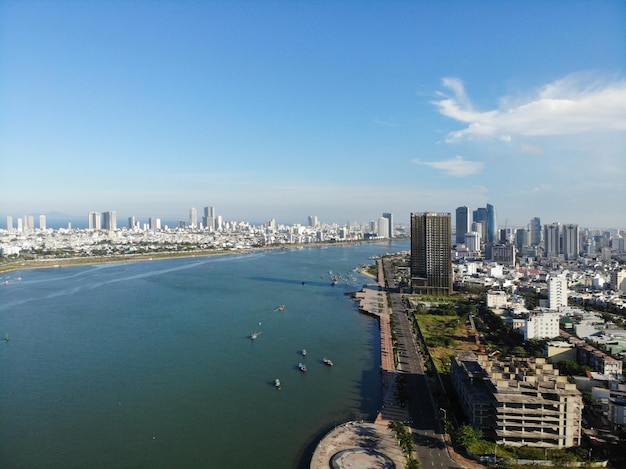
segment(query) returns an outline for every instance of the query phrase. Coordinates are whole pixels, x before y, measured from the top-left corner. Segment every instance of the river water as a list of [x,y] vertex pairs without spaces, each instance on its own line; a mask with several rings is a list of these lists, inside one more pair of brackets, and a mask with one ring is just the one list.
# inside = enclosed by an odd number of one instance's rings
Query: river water
[[[352,270],[373,256],[408,249],[408,242],[386,242],[343,246],[335,245],[297,249],[257,251],[253,253],[20,271],[1,275],[9,284],[0,286],[0,338],[8,334],[10,340],[0,342],[0,468],[121,468],[126,467],[305,468],[319,436],[337,424],[350,419],[373,419],[381,401],[380,357],[377,321],[358,312],[357,305],[344,293],[360,289],[368,280]],[[331,285],[330,272],[343,278],[336,286]],[[334,367],[323,365],[324,356],[333,359]],[[308,365],[305,374],[298,369],[299,361]],[[281,381],[281,391],[274,387],[276,377]],[[260,332],[256,340],[249,339],[252,332]]]

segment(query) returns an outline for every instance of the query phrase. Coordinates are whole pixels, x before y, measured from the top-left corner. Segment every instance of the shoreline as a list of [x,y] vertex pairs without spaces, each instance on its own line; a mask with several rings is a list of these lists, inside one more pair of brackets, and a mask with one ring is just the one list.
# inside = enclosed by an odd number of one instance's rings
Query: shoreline
[[[0,265],[0,274],[23,270],[46,268],[57,268],[101,264],[135,262],[181,258],[206,257],[222,255],[239,255],[268,250],[290,250],[308,247],[342,246],[355,244],[387,242],[391,240],[347,240],[338,242],[324,242],[289,245],[279,245],[261,246],[239,249],[204,250],[188,251],[174,251],[158,252],[147,254],[126,254],[107,256],[91,256],[77,257],[21,260]],[[370,278],[375,277],[359,268],[359,273]]]

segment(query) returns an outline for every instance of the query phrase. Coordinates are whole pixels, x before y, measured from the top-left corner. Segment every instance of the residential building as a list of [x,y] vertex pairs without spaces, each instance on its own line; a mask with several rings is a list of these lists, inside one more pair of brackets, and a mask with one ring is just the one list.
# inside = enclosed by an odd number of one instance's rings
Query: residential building
[[102,225],[101,220],[101,214],[98,212],[89,212],[88,215],[88,229],[93,230],[97,230],[101,229]]
[[626,294],[626,270],[621,269],[617,269],[611,272],[611,281],[610,285],[612,290],[616,291],[620,291]]
[[532,312],[525,318],[524,331],[524,340],[554,338],[560,335],[559,326],[560,314],[555,312],[542,312],[538,313]]
[[549,308],[552,310],[557,310],[561,307],[567,306],[568,302],[568,286],[567,279],[563,276],[552,276],[548,278],[548,286]]
[[530,242],[531,246],[540,246],[542,239],[542,235],[540,217],[535,217],[530,220],[530,225],[529,229],[530,233]]
[[102,214],[102,228],[106,230],[113,231],[117,230],[116,211],[107,211]]
[[452,230],[450,213],[423,212],[423,213],[411,213],[411,257],[410,264],[412,289],[418,293],[447,295],[452,293],[453,284],[451,240]]
[[565,224],[562,228],[563,253],[566,260],[575,260],[578,258],[580,250],[578,225],[574,224]]
[[384,213],[383,212],[382,217],[387,220],[387,226],[388,224],[387,230],[389,239],[390,238],[394,238],[393,214],[391,213]]
[[40,215],[39,218],[39,229],[42,230],[46,230],[46,216],[44,215]]
[[544,256],[548,258],[557,257],[561,251],[560,246],[560,225],[557,223],[550,224],[544,225]]
[[189,211],[189,226],[192,228],[197,228],[198,226],[198,220],[197,209],[192,207]]

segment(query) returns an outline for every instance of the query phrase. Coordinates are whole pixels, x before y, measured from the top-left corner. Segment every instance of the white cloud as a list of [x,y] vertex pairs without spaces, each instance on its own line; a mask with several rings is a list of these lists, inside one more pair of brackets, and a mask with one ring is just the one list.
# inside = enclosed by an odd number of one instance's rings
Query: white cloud
[[453,159],[443,161],[423,162],[418,159],[413,160],[414,163],[420,165],[428,166],[441,171],[450,176],[459,177],[464,177],[480,173],[484,167],[484,163],[476,161],[467,161],[461,156],[457,156]]
[[537,155],[543,153],[543,149],[541,146],[528,144],[522,144],[520,147],[520,152],[525,153]]
[[443,115],[467,125],[464,129],[449,133],[447,140],[452,141],[467,138],[487,137],[510,141],[511,136],[554,136],[575,134],[626,130],[626,81],[604,82],[592,81],[581,74],[574,74],[541,87],[525,99],[501,98],[499,108],[485,111],[478,111],[474,109],[461,81],[455,78],[444,78],[441,83],[453,92],[453,96],[437,93],[442,99],[433,102]]

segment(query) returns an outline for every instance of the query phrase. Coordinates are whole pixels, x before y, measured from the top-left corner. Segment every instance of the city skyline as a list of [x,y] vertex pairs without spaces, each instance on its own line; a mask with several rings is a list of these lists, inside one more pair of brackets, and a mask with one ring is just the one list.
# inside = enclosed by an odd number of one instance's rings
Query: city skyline
[[159,217],[165,220],[189,219],[189,210],[212,204],[229,220],[263,221],[273,218],[284,224],[304,223],[310,214],[327,223],[364,222],[392,212],[395,223],[409,225],[411,212],[427,211],[453,212],[456,207],[497,207],[499,225],[525,226],[533,217],[594,228],[625,228],[626,214],[618,201],[626,198],[626,42],[624,36],[626,5],[618,0],[593,3],[576,1],[484,3],[440,2],[329,3],[267,2],[62,2],[4,2],[0,8],[0,53],[4,59],[0,74],[0,163],[0,217],[61,212],[79,218],[94,210],[116,210],[119,217]]

